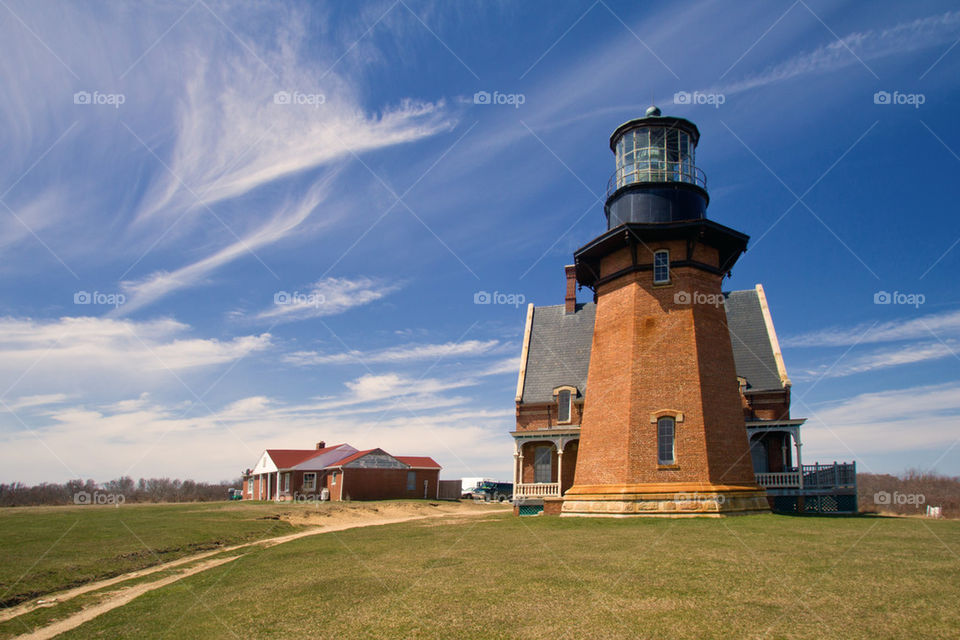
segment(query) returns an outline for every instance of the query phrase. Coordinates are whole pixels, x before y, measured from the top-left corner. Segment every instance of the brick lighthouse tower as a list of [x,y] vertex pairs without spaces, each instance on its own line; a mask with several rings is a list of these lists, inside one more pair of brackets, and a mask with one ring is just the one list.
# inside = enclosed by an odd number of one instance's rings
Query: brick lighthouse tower
[[595,291],[596,311],[574,485],[563,495],[563,515],[715,515],[758,512],[768,509],[764,491],[756,484],[747,438],[721,284],[747,245],[748,236],[706,218],[706,178],[693,162],[700,131],[687,119],[662,116],[658,108],[650,106],[645,116],[625,123],[614,130],[609,143],[616,156],[616,172],[611,179],[605,206],[608,230],[574,253],[577,282]]

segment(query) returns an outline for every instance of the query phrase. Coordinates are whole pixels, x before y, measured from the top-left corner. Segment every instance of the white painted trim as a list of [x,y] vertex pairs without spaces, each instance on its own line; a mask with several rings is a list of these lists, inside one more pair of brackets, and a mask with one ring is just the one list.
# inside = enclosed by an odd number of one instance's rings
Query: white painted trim
[[520,402],[522,398],[529,349],[530,339],[532,331],[532,323],[534,311],[534,303],[529,303],[527,310],[523,343],[515,402]]
[[265,449],[258,461],[257,465],[254,467],[253,471],[258,474],[271,473],[278,470],[277,466],[268,452]]
[[779,376],[784,387],[793,386],[787,374],[784,363],[781,350],[763,287],[758,283],[755,288],[757,293],[765,325],[770,343],[776,363]]

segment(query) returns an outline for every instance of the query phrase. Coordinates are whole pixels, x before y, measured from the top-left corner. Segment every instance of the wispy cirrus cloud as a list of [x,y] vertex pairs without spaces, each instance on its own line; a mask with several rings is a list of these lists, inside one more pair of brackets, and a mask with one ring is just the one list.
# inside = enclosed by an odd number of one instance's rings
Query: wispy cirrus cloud
[[276,323],[291,322],[312,318],[341,314],[353,308],[365,305],[383,298],[401,287],[399,283],[388,283],[368,277],[344,278],[327,277],[301,289],[277,291],[274,295],[274,304],[256,314],[254,319]]
[[[161,319],[139,322],[129,320],[93,317],[69,317],[53,320],[0,317],[0,386],[17,384],[21,386],[47,385],[51,387],[82,388],[92,392],[108,380],[144,380],[156,375],[201,368],[235,361],[255,352],[262,352],[271,346],[272,336],[268,334],[239,336],[228,340],[189,337],[189,326],[171,319]],[[32,398],[51,402],[62,398],[64,393],[38,394]],[[36,406],[34,401],[23,406]]]
[[887,321],[880,323],[863,323],[847,327],[832,327],[787,337],[780,341],[783,347],[836,347],[875,343],[927,339],[938,336],[944,338],[960,336],[960,310],[925,315],[915,319]]
[[285,361],[298,365],[346,364],[369,363],[396,363],[447,358],[484,356],[496,351],[501,344],[499,340],[465,340],[467,341],[430,344],[410,344],[378,350],[364,351],[356,350],[345,352],[325,354],[314,351],[302,351],[292,353],[285,357]]
[[[896,24],[886,28],[852,32],[828,43],[775,64],[766,70],[709,90],[713,92],[732,94],[745,91],[805,75],[829,72],[866,61],[955,41],[960,35],[960,11],[952,11]],[[830,37],[826,30],[823,35]],[[793,10],[802,10],[795,6]]]
[[926,342],[905,345],[897,348],[888,348],[853,357],[845,358],[833,365],[825,364],[816,369],[804,371],[797,378],[803,380],[843,377],[901,366],[936,360],[949,357],[960,357],[960,343],[956,339],[942,342]]
[[856,458],[866,454],[915,451],[942,448],[954,445],[960,435],[957,426],[960,421],[960,385],[956,381],[937,385],[920,386],[862,394],[834,403],[815,407],[816,413],[805,426],[804,454],[836,456],[838,452],[850,451]]

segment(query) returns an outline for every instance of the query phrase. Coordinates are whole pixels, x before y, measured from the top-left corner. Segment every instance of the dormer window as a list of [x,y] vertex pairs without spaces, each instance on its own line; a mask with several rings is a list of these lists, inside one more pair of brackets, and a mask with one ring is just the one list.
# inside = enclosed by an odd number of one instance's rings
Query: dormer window
[[568,424],[572,422],[572,406],[576,391],[576,387],[567,386],[559,387],[554,390],[554,394],[557,404],[557,424]]
[[654,253],[654,284],[668,284],[670,280],[669,250],[659,250]]

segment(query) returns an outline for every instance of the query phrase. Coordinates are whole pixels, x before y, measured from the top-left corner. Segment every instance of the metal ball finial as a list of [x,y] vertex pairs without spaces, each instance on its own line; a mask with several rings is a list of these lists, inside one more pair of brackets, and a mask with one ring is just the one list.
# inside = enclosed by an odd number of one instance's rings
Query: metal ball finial
[[652,105],[646,109],[645,116],[648,117],[656,117],[662,115],[660,110],[656,105]]

